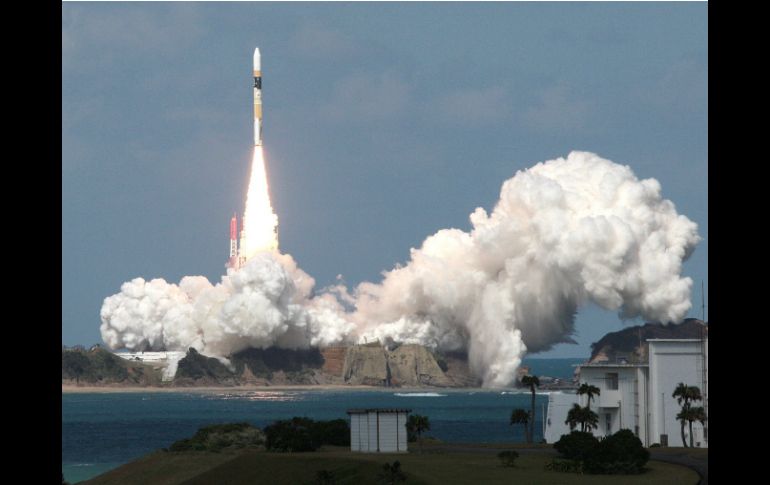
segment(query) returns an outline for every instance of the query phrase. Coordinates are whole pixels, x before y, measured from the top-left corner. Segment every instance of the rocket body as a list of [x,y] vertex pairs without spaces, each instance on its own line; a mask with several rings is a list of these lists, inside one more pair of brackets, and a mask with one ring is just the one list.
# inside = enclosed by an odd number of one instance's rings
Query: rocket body
[[261,81],[261,58],[259,48],[256,48],[254,52],[253,63],[254,89],[254,146],[262,146],[262,96],[261,92],[262,88]]
[[231,260],[237,256],[237,219],[235,213],[230,222],[230,252],[229,257],[230,255]]

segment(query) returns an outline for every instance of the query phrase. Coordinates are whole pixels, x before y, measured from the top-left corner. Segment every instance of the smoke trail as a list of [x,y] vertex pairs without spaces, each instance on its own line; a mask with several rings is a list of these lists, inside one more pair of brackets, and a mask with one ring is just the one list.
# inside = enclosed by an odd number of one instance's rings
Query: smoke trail
[[554,344],[568,340],[574,329],[574,317],[579,307],[590,300],[627,318],[641,317],[662,322],[680,322],[689,310],[691,279],[681,277],[681,266],[698,243],[697,225],[675,211],[673,203],[662,198],[660,184],[654,179],[638,180],[630,169],[586,152],[571,152],[568,157],[544,162],[518,173],[502,185],[500,199],[490,214],[478,207],[470,216],[471,232],[446,228],[427,238],[419,249],[412,249],[409,262],[385,273],[382,283],[362,283],[351,293],[342,285],[313,294],[314,279],[298,268],[291,256],[273,252],[258,253],[240,271],[231,271],[215,287],[201,277],[184,277],[178,287],[159,279],[146,282],[140,278],[124,284],[120,293],[107,298],[102,308],[102,337],[113,348],[184,349],[191,345],[206,353],[223,356],[247,347],[328,345],[335,342],[379,339],[421,344],[445,350],[468,350],[471,366],[488,387],[510,385],[524,353],[549,349]]
[[273,210],[270,199],[262,146],[256,146],[253,157],[249,186],[244,214],[244,237],[241,242],[241,255],[247,258],[253,257],[257,252],[277,250],[278,246],[277,229],[278,219]]

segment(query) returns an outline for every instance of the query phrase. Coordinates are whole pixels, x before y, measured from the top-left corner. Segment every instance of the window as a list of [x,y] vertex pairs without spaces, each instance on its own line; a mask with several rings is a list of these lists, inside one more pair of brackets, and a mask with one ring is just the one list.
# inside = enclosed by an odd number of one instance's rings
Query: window
[[605,417],[606,421],[606,432],[608,435],[611,434],[612,430],[612,417],[611,413],[606,413]]
[[607,373],[606,376],[607,389],[610,390],[617,390],[618,388],[618,373]]

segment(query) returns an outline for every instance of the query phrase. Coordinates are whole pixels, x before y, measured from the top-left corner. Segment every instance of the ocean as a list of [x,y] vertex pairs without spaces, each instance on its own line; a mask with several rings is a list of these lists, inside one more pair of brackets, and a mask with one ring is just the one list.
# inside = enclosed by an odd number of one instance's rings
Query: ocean
[[[321,420],[347,418],[346,410],[350,408],[383,407],[401,407],[411,409],[412,413],[428,416],[432,428],[425,434],[449,442],[524,442],[522,426],[509,426],[509,419],[512,409],[519,407],[529,410],[531,397],[528,391],[475,389],[401,391],[395,389],[348,390],[266,390],[206,392],[76,393],[62,395],[62,470],[66,480],[72,483],[88,479],[194,434],[200,427],[217,423],[247,421],[261,428],[279,419],[303,416]],[[571,379],[574,364],[583,359],[526,359],[524,365],[530,365],[532,374]],[[543,438],[543,410],[547,403],[547,393],[537,393],[536,398],[535,442]]]

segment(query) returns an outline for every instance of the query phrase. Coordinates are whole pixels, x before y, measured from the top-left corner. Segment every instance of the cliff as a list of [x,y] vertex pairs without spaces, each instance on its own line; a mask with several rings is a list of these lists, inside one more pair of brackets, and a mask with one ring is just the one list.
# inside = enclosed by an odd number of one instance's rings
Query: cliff
[[83,350],[62,350],[62,381],[67,384],[71,380],[92,385],[154,386],[191,387],[297,385],[359,385],[405,387],[435,386],[440,387],[480,386],[480,381],[471,375],[465,354],[434,354],[431,350],[416,344],[395,345],[388,349],[377,343],[372,344],[303,349],[251,348],[241,351],[221,360],[201,354],[192,347],[178,363],[175,376],[171,382],[161,384],[160,371],[149,365],[122,359],[101,348],[87,352]]
[[[412,344],[404,344],[389,350],[377,344],[355,345],[348,348],[343,369],[343,378],[346,383],[355,384],[398,387],[403,386],[429,386],[448,387],[462,385],[455,380],[447,376],[439,363],[439,360],[447,367],[443,359],[437,359],[428,349],[420,345]],[[458,369],[456,373],[458,376],[464,372]]]
[[194,348],[190,348],[186,356],[179,361],[173,384],[179,386],[204,386],[233,385],[237,384],[235,374],[216,358],[208,357],[198,353]]

